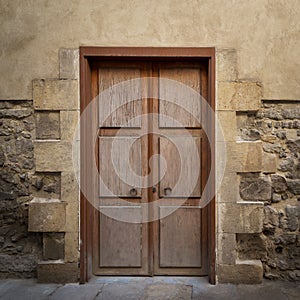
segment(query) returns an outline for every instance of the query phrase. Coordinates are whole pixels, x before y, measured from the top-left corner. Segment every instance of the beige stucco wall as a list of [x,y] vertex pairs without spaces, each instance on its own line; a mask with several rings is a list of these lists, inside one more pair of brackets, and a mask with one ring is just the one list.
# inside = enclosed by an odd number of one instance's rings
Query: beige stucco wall
[[236,48],[238,55],[238,71],[240,79],[255,78],[263,83],[263,99],[300,99],[300,62],[299,58],[300,40],[300,5],[298,0],[240,0],[163,0],[126,0],[64,0],[26,0],[0,0],[0,99],[32,99],[31,80],[35,78],[58,78],[58,49],[63,47],[68,48],[77,48],[81,45],[110,46],[213,46],[219,48]]
[[[62,186],[61,201],[67,202],[64,221],[69,227],[58,229],[65,232],[65,261],[74,272],[76,279],[78,252],[78,191],[71,167],[65,164],[65,153],[71,153],[70,137],[66,133],[66,127],[71,133],[76,122],[69,122],[78,118],[78,83],[74,75],[78,70],[77,50],[66,50],[71,55],[70,64],[59,56],[59,49],[65,48],[76,49],[81,45],[96,46],[163,46],[176,47],[193,46],[197,47],[214,46],[217,50],[217,91],[216,96],[218,117],[225,134],[225,141],[217,134],[217,177],[221,183],[217,196],[217,273],[220,281],[239,282],[259,282],[262,278],[262,265],[260,261],[241,261],[237,259],[236,248],[236,233],[261,233],[262,221],[262,203],[239,203],[237,174],[241,172],[259,172],[274,173],[276,169],[276,160],[263,152],[261,143],[239,142],[236,137],[237,129],[236,112],[260,109],[262,99],[300,100],[300,61],[298,57],[300,46],[300,4],[298,0],[251,0],[205,0],[188,0],[184,1],[170,0],[159,1],[109,0],[65,0],[16,1],[0,0],[0,99],[33,99],[35,110],[59,111],[60,119],[61,139],[56,141],[35,141],[35,150],[36,170],[42,172],[61,172]],[[44,274],[49,275],[49,268],[58,266],[54,263],[39,265],[38,278]],[[226,168],[224,174],[220,171],[225,147],[227,150]],[[57,158],[53,161],[53,146],[61,151],[55,151]],[[65,76],[60,75],[69,68],[74,70]],[[232,217],[240,215],[239,221],[233,224]],[[32,80],[36,78],[53,78],[45,81]],[[51,270],[54,278],[60,269]],[[44,228],[33,228],[33,231],[43,232]],[[49,212],[48,207],[36,206]],[[228,182],[232,188],[228,191]],[[66,269],[65,264],[60,267]],[[58,231],[51,228],[47,230]]]

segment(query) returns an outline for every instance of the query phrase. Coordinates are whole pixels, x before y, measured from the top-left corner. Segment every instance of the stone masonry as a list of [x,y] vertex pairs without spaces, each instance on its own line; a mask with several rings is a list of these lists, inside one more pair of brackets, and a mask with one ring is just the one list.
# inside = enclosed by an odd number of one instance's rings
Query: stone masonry
[[242,141],[261,141],[264,153],[268,153],[276,157],[276,168],[271,172],[260,172],[240,173],[239,193],[243,200],[264,201],[264,220],[262,234],[242,234],[237,236],[237,249],[239,257],[245,259],[258,259],[263,262],[264,270],[264,276],[269,279],[275,279],[300,280],[300,236],[299,231],[300,209],[300,108],[300,102],[263,101],[263,107],[255,112],[244,112],[237,115],[238,130],[237,134]]
[[[217,85],[216,108],[218,120],[221,126],[216,133],[216,165],[218,190],[216,195],[217,227],[216,231],[217,247],[217,278],[219,282],[244,283],[260,283],[263,278],[272,279],[300,280],[300,261],[299,208],[300,190],[300,114],[298,101],[271,101],[262,99],[262,85],[256,80],[242,79],[238,76],[236,51],[232,49],[218,49],[217,54]],[[59,78],[33,80],[33,101],[0,101],[0,277],[38,277],[39,282],[78,282],[79,240],[79,191],[72,164],[72,152],[73,134],[79,118],[78,49],[61,49],[59,53]]]
[[253,283],[262,281],[262,277],[274,279],[299,280],[299,256],[300,252],[299,241],[299,225],[300,209],[299,205],[300,183],[299,177],[300,131],[300,118],[299,101],[271,101],[263,100],[261,95],[261,84],[255,80],[251,81],[239,80],[237,69],[237,59],[235,51],[230,49],[220,49],[217,53],[217,116],[222,129],[217,130],[216,158],[218,191],[217,196],[217,274],[219,282]]
[[[39,233],[31,233],[27,231],[28,221],[28,207],[34,193],[38,191],[34,177],[33,141],[35,134],[35,126],[33,106],[32,101],[0,101],[0,278],[21,278],[36,277],[37,263],[38,259],[42,257],[42,235]],[[53,189],[53,183],[45,179],[45,184],[40,184],[39,190],[43,190],[43,193],[48,194],[50,189]],[[39,174],[40,181],[42,182],[44,178],[44,174]]]
[[[30,203],[29,208],[29,216],[28,231],[43,233],[43,259],[37,264],[37,276],[39,282],[78,282],[79,267],[78,263],[79,259],[79,191],[73,168],[72,153],[73,137],[79,116],[79,92],[78,87],[79,65],[79,51],[71,49],[61,49],[59,53],[60,63],[60,79],[38,79],[33,81],[33,106],[35,110],[36,130],[36,138],[34,142],[35,170],[35,186],[39,191]],[[50,194],[49,198],[46,193]]]
[[33,80],[33,101],[0,101],[0,230],[0,278],[13,277],[21,278],[38,277],[40,282],[74,282],[78,281],[79,240],[79,192],[72,165],[72,148],[73,136],[79,115],[78,78],[78,50],[72,50],[60,49],[60,79]]

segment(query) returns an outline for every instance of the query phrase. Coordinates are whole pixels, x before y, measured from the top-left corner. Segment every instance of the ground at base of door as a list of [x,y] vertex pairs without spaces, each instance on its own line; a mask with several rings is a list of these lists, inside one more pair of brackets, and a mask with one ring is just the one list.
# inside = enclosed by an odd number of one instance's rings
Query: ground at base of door
[[300,287],[299,283],[279,281],[265,281],[261,284],[257,285],[244,285],[223,284],[211,285],[207,282],[207,278],[185,277],[96,277],[84,285],[74,284],[39,284],[33,279],[19,279],[21,280],[8,279],[0,280],[0,299],[5,300],[17,299],[27,300],[44,299],[61,300],[78,300],[98,300],[102,299],[106,300],[135,300],[139,299],[143,300],[170,299],[198,299],[213,300],[217,299],[226,300],[233,300],[238,299],[245,300],[249,299],[262,300],[266,300],[270,299],[275,300],[289,300],[300,299]]

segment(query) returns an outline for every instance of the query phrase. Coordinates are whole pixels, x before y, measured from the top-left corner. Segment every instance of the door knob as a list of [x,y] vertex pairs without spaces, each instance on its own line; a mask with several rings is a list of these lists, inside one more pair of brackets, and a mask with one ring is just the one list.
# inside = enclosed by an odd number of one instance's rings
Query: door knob
[[156,187],[154,185],[152,188],[152,192],[155,193],[156,191]]
[[130,195],[133,197],[137,196],[137,190],[134,188],[133,187],[130,191]]
[[164,194],[167,196],[171,194],[172,193],[172,189],[169,187],[165,188],[164,189]]

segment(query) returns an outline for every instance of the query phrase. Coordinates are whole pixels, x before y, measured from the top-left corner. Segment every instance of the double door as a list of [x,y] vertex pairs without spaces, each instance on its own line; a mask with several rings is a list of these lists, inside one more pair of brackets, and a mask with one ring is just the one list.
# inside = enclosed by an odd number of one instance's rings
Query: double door
[[94,275],[207,275],[208,218],[207,207],[200,207],[202,193],[207,180],[209,169],[209,148],[206,135],[201,125],[206,117],[202,103],[207,97],[207,67],[206,63],[180,62],[130,61],[93,63],[92,72],[92,84],[93,96],[97,98],[97,110],[94,121],[97,128],[97,140],[95,149],[98,171],[96,182],[97,198],[94,204],[95,208],[92,217],[93,252],[92,262]]

